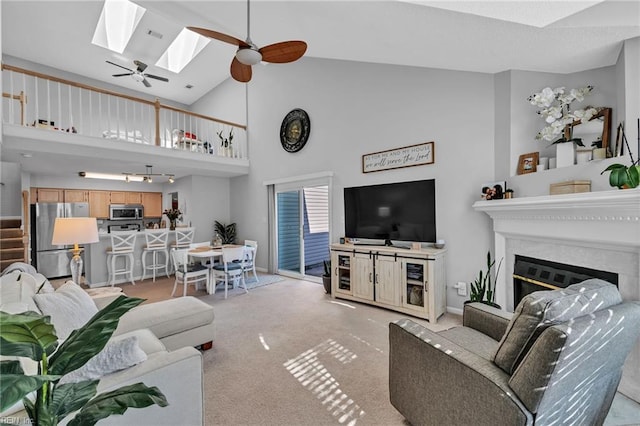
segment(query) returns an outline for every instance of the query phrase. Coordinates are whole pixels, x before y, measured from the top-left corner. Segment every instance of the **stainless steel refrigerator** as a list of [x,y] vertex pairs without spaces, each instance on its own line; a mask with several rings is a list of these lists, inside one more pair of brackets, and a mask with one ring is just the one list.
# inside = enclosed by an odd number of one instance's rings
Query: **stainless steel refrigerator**
[[40,203],[31,206],[31,224],[32,242],[31,253],[32,265],[42,274],[48,278],[53,278],[69,276],[71,273],[69,265],[72,256],[69,250],[74,247],[71,245],[57,246],[51,244],[52,240],[55,219],[59,217],[89,217],[89,205],[85,202],[80,203]]

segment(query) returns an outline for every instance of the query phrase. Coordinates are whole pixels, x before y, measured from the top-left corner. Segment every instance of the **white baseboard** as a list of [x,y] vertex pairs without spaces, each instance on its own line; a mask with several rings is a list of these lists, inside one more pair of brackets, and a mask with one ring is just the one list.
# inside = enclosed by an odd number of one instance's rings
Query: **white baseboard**
[[446,311],[449,313],[460,315],[464,314],[463,313],[463,309],[447,306]]

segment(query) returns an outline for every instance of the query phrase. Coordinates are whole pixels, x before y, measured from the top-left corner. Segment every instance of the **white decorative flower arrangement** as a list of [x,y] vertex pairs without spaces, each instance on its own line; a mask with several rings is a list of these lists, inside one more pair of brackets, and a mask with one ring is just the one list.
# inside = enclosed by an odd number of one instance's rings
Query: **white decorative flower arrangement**
[[598,109],[594,107],[589,106],[583,109],[571,111],[570,108],[571,103],[575,101],[582,102],[585,96],[591,93],[593,86],[588,86],[567,91],[564,87],[560,87],[553,89],[549,87],[544,88],[541,92],[529,96],[528,100],[531,104],[541,108],[537,113],[544,118],[547,125],[536,135],[536,139],[541,139],[547,141],[553,141],[553,144],[565,142],[574,142],[580,146],[584,146],[580,138],[572,138],[569,131],[569,138],[565,137],[565,130],[567,125],[572,125],[575,121],[587,122],[598,113]]

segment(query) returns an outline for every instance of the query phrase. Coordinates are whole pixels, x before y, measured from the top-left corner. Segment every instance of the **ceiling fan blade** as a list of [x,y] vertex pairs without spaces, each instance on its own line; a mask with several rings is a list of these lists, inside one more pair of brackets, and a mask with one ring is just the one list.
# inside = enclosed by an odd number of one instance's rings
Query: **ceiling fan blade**
[[137,67],[137,71],[141,73],[147,68],[147,65],[144,63],[138,60],[134,60],[134,63]]
[[163,77],[150,74],[144,74],[145,77],[154,79],[166,82],[170,81],[168,79],[168,78]]
[[240,63],[235,56],[231,64],[231,75],[235,80],[240,82],[245,83],[251,80],[252,76],[252,69],[250,65],[247,65]]
[[295,61],[302,57],[306,51],[308,45],[303,41],[286,41],[284,42],[276,43],[260,48],[259,51],[262,55],[262,61],[273,63],[286,63]]
[[111,76],[116,77],[128,76],[133,75],[133,72],[128,73],[116,74],[115,74]]
[[197,33],[203,36],[211,38],[241,47],[250,47],[246,42],[232,36],[226,34],[211,30],[202,28],[194,27],[187,27],[188,29]]
[[133,73],[133,70],[130,69],[121,65],[115,63],[107,60],[106,62],[113,65],[124,69],[129,71]]
[[151,85],[146,78],[142,80],[142,83],[147,87],[151,87]]

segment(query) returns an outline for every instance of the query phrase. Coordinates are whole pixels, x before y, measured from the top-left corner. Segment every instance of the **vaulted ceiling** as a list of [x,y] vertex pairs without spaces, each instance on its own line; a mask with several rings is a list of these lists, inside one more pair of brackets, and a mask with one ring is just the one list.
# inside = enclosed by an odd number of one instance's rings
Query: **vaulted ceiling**
[[[252,0],[251,5],[251,38],[259,47],[285,40],[305,40],[309,47],[304,57],[492,73],[508,70],[524,70],[566,73],[607,66],[616,63],[623,40],[640,36],[640,0],[573,1],[323,1],[301,0],[282,1]],[[147,95],[190,105],[218,85],[230,78],[229,66],[235,52],[234,46],[213,39],[179,75],[157,67],[155,63],[177,34],[186,26],[198,26],[222,32],[244,40],[247,32],[246,0],[216,1],[174,1],[134,0],[147,9],[123,54],[118,54],[92,44],[91,40],[103,6],[103,0],[67,1],[41,1],[1,0],[0,5],[3,55],[8,55],[143,93]],[[71,155],[38,155],[24,159],[22,150],[9,150],[5,144],[2,161],[20,162],[26,172],[59,174],[66,170]],[[73,161],[87,170],[108,172],[143,171],[145,162],[134,163],[132,158],[110,163],[86,156]],[[123,70],[104,62],[108,60],[132,68],[134,59],[148,64],[147,72],[169,78],[169,82],[150,80],[152,87],[147,88],[129,77],[112,78]],[[174,163],[158,171],[175,173],[177,177],[193,174],[193,169]],[[255,66],[285,67],[289,64],[270,64]],[[202,170],[202,174],[215,175],[216,170]],[[158,168],[164,164],[159,160],[153,163]]]
[[[251,2],[251,39],[260,46],[286,40],[305,40],[308,44],[307,57],[494,73],[514,69],[566,73],[615,64],[623,40],[640,36],[640,1],[418,1],[277,1],[255,0]],[[229,66],[235,52],[234,46],[214,40],[178,75],[153,65],[175,37],[185,26],[200,26],[245,39],[247,30],[246,2],[242,0],[226,1],[134,1],[147,9],[131,40],[121,55],[90,43],[103,5],[102,1],[25,1],[3,0],[1,4],[2,52],[9,55],[189,105],[229,77]],[[148,72],[169,78],[169,83],[151,80],[152,87],[148,88],[128,77],[116,78],[110,76],[123,70],[104,62],[108,60],[134,69],[134,59],[149,64]],[[285,64],[259,66],[285,67]]]

